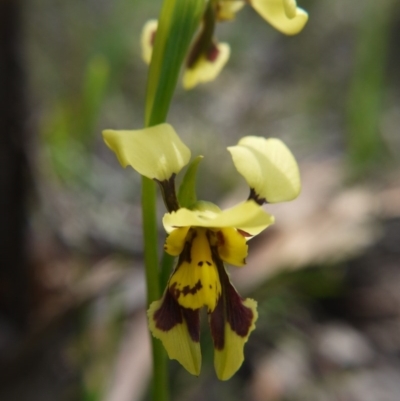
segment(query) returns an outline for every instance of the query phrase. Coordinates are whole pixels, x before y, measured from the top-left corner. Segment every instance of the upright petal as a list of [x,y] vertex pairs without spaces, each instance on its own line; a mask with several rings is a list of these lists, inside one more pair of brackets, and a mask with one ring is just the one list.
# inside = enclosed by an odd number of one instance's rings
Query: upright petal
[[304,27],[308,19],[308,14],[302,9],[297,7],[296,2],[292,0],[249,0],[251,5],[257,12],[263,18],[277,30],[287,35],[294,35],[300,32]]
[[174,174],[176,174],[189,162],[191,153],[189,149],[180,139],[171,125],[164,123],[162,124],[140,130],[123,131],[107,130],[103,131],[103,138],[108,147],[115,152],[121,165],[124,167],[130,165],[143,176],[161,181],[167,180]]
[[205,83],[214,80],[219,74],[228,60],[230,55],[230,46],[226,43],[217,43],[208,54],[202,54],[193,66],[185,70],[183,78],[183,87],[186,89],[191,89],[200,83]]
[[217,375],[220,380],[228,380],[240,367],[244,359],[244,346],[255,327],[255,323],[258,317],[256,300],[248,299],[243,300],[231,284],[226,273],[222,279],[223,295],[214,312],[210,314],[210,325],[214,346],[214,364]]
[[263,199],[270,203],[282,202],[292,200],[298,196],[301,188],[299,171],[297,163],[291,152],[281,140],[274,138],[267,139],[262,137],[248,136],[241,139],[237,146],[229,147],[228,150],[232,156],[234,164],[239,173],[245,178],[250,187],[255,190],[256,194]]
[[197,376],[200,374],[201,362],[201,355],[199,339],[199,311],[186,310],[180,307],[167,290],[164,296],[161,300],[152,303],[148,311],[149,326],[153,336],[161,340],[167,352],[170,359],[176,359],[192,374]]
[[147,21],[142,30],[141,38],[141,42],[142,58],[146,64],[150,64],[153,48],[155,36],[157,30],[158,24],[157,20],[152,19],[152,20]]

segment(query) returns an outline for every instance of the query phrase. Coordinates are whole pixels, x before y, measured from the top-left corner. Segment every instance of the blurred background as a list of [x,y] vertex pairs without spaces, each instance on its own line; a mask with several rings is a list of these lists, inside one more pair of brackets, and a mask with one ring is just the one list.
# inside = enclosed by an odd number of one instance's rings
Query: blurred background
[[[234,22],[219,24],[216,37],[231,44],[231,59],[217,80],[186,93],[179,83],[168,118],[194,155],[203,154],[198,183],[199,198],[227,207],[247,198],[248,190],[243,179],[236,172],[226,148],[245,135],[275,136],[285,140],[299,161],[303,183],[302,195],[293,202],[265,207],[276,216],[276,224],[251,242],[246,268],[229,270],[240,294],[258,299],[260,317],[245,349],[246,359],[238,373],[228,382],[218,382],[213,369],[213,352],[205,315],[202,330],[203,367],[199,378],[192,377],[175,361],[170,361],[171,400],[326,401],[398,401],[400,392],[400,49],[400,3],[393,0],[336,1],[299,0],[299,5],[308,11],[311,18],[301,35],[286,38],[267,25],[250,7],[243,8]],[[149,18],[157,18],[162,1],[132,0],[1,0],[0,7],[0,399],[4,401],[148,401],[147,386],[150,379],[149,337],[146,324],[140,205],[140,177],[130,168],[123,170],[101,139],[102,128],[135,129],[143,127],[147,66],[141,61],[139,41],[142,26]],[[166,237],[160,224],[160,247]],[[165,210],[160,199],[159,219]]]

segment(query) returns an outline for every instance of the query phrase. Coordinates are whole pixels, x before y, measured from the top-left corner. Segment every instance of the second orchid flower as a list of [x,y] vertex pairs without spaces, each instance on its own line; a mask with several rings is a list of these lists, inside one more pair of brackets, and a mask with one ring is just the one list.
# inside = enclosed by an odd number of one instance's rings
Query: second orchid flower
[[[226,43],[219,43],[214,36],[216,22],[233,20],[240,9],[248,4],[265,20],[276,29],[285,35],[295,35],[303,29],[308,19],[308,14],[302,9],[297,7],[296,0],[210,0],[204,13],[202,25],[188,55],[183,76],[183,85],[184,89],[190,89],[201,83],[205,83],[214,80],[219,74],[229,59],[230,53],[230,46]],[[150,20],[144,26],[141,37],[142,57],[146,63],[150,63],[154,41],[157,30],[157,20]]]

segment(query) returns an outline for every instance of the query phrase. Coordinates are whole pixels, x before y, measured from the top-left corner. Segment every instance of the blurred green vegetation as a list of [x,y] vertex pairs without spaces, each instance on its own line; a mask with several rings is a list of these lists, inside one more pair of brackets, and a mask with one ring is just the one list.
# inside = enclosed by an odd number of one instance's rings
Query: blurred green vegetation
[[390,25],[394,4],[391,0],[378,3],[371,1],[365,1],[364,9],[357,29],[355,51],[355,58],[348,99],[348,151],[350,167],[357,175],[361,175],[370,169],[378,166],[388,155],[388,149],[384,148],[387,145],[382,137],[382,118],[386,88],[386,76],[388,57]]

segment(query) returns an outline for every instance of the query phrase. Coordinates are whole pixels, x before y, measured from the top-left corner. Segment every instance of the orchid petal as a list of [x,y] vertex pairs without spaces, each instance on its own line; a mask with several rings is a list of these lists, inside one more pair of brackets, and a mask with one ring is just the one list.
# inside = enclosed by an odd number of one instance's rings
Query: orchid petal
[[157,20],[152,19],[152,20],[147,21],[142,30],[141,39],[142,58],[146,64],[150,64],[151,59],[153,50],[154,38],[157,30],[158,24]]
[[302,9],[296,6],[296,3],[292,0],[250,0],[250,3],[257,13],[276,29],[281,32],[287,35],[294,35],[300,32],[304,27],[308,19],[308,14]]
[[212,59],[206,55],[202,54],[193,66],[185,70],[183,78],[183,86],[186,90],[191,89],[200,83],[205,83],[214,80],[219,74],[228,60],[230,55],[230,46],[226,43],[219,43],[215,45]]
[[200,228],[193,229],[193,237],[188,248],[183,251],[176,268],[170,279],[168,286],[170,292],[181,306],[185,308],[189,308],[195,310],[207,305],[209,312],[214,310],[221,293],[221,286],[217,269],[211,253],[210,245],[207,236],[207,230]]
[[288,18],[291,19],[295,18],[297,14],[297,7],[296,0],[283,0],[283,4],[285,13]]
[[124,130],[120,131],[110,130],[103,131],[103,138],[108,147],[115,152],[121,165],[124,167],[130,165],[143,176],[161,181],[168,180],[173,174],[177,174],[190,160],[190,151],[180,139],[171,125],[164,123],[148,128],[130,131]]
[[257,309],[256,311],[257,304],[255,300],[249,298],[243,301],[243,306],[249,309],[253,312],[253,319],[247,334],[243,336],[237,334],[227,322],[225,325],[225,344],[223,349],[214,349],[214,365],[217,376],[220,380],[227,380],[231,378],[241,366],[244,360],[244,346],[248,339],[251,333],[255,328],[255,322],[257,319]]
[[261,199],[266,199],[267,202],[272,203],[287,201],[294,199],[299,195],[301,187],[299,170],[296,160],[290,151],[281,140],[274,138],[266,139],[262,137],[249,136],[241,139],[237,146],[228,147],[228,151],[231,153],[235,166],[238,171],[246,180],[249,185]]
[[220,229],[217,233],[218,243],[218,253],[222,260],[232,265],[237,266],[243,266],[248,252],[248,247],[246,239],[241,233],[234,228],[229,227]]
[[185,244],[185,240],[187,235],[190,228],[191,227],[182,227],[174,230],[169,234],[166,240],[164,248],[165,252],[166,252],[172,256],[176,256],[180,255],[183,250]]
[[201,355],[199,339],[199,311],[191,311],[182,309],[167,291],[162,299],[152,303],[147,313],[148,314],[149,326],[153,336],[161,340],[168,354],[169,358],[178,360],[189,373],[197,376],[200,374],[201,362]]
[[214,312],[210,314],[210,320],[209,320],[214,347],[214,365],[217,375],[220,380],[228,380],[240,367],[244,359],[244,346],[255,327],[255,323],[258,317],[257,308],[257,302],[252,299],[247,299],[243,300],[230,282],[226,272],[223,268],[220,272],[223,285],[223,294]]
[[214,228],[235,227],[253,236],[258,234],[270,225],[274,223],[274,217],[263,211],[262,208],[253,201],[247,201],[232,208],[224,210],[219,213],[214,211],[199,211],[182,208],[175,212],[165,214],[163,218],[163,223],[165,230],[169,233],[178,227],[192,226]]

